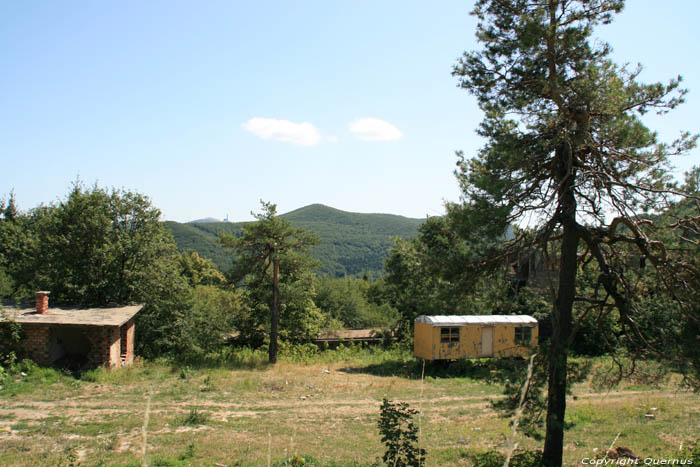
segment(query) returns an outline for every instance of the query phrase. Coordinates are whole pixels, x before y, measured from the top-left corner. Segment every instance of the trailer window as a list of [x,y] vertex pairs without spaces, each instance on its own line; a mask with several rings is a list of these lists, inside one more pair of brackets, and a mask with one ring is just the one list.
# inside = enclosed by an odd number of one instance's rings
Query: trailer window
[[459,333],[460,327],[442,327],[441,330],[440,339],[441,343],[459,342]]
[[531,343],[532,335],[532,327],[515,327],[515,345],[528,345]]

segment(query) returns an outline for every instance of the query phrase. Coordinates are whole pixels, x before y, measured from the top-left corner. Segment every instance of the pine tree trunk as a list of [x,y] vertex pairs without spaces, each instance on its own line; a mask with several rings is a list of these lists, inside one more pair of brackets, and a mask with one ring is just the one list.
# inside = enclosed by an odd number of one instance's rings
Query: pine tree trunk
[[269,349],[269,363],[274,364],[277,362],[278,346],[278,336],[279,314],[279,260],[275,258],[273,261],[274,266],[273,279],[273,298],[271,318],[270,338]]
[[576,201],[574,193],[575,172],[571,167],[571,151],[569,145],[557,150],[558,164],[558,177],[561,182],[561,189],[559,197],[559,209],[560,222],[563,226],[563,234],[561,250],[558,292],[556,301],[552,314],[552,334],[549,351],[548,404],[546,422],[546,432],[543,456],[546,463],[552,466],[558,467],[562,465],[564,438],[564,421],[566,405],[567,373],[567,362],[569,342],[572,326],[572,311],[576,290],[577,252],[579,236],[576,221]]

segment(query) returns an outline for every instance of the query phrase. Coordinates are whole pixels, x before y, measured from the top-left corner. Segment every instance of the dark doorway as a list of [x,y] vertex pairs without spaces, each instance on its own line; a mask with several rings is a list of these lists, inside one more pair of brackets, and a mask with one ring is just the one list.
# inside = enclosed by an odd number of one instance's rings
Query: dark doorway
[[51,361],[59,366],[71,369],[80,369],[86,367],[89,363],[89,354],[92,348],[90,341],[85,334],[82,328],[75,326],[58,326],[51,329],[50,339],[51,345]]

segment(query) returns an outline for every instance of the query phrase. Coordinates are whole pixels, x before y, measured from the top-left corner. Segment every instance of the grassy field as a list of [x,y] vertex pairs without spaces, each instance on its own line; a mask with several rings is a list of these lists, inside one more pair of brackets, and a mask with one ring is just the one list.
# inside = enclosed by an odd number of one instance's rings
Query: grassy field
[[[420,411],[421,445],[428,451],[427,465],[474,465],[473,455],[503,448],[510,431],[508,422],[491,409],[491,401],[501,397],[501,386],[487,382],[494,369],[487,364],[464,364],[446,368],[427,367],[422,380],[422,366],[405,351],[346,350],[322,353],[308,359],[287,358],[273,368],[266,365],[262,353],[249,352],[224,365],[192,368],[161,362],[139,362],[128,368],[115,371],[93,370],[77,377],[57,370],[27,366],[25,373],[7,382],[0,392],[0,465],[228,465],[293,465],[294,456],[315,459],[318,465],[371,465],[383,452],[376,426],[382,398],[407,402]],[[592,379],[575,387],[566,413],[573,426],[566,434],[565,463],[579,466],[582,458],[600,457],[617,436],[616,445],[628,446],[643,458],[684,459],[700,435],[700,397],[665,384],[628,381],[622,386],[605,390]],[[516,439],[526,450],[541,447],[536,441],[520,436]]]

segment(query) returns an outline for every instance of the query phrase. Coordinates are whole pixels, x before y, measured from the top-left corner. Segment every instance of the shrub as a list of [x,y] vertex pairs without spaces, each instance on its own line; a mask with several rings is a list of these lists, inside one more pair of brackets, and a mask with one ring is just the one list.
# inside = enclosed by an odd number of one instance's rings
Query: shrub
[[6,315],[1,306],[0,308],[0,384],[3,384],[6,378],[8,378],[11,374],[16,373],[17,359],[17,353],[22,336],[22,329],[20,325]]
[[381,408],[380,418],[378,424],[381,440],[386,446],[386,451],[382,459],[387,466],[422,466],[425,461],[425,450],[418,447],[418,428],[412,419],[419,411],[409,408],[408,403],[394,403],[384,398]]

